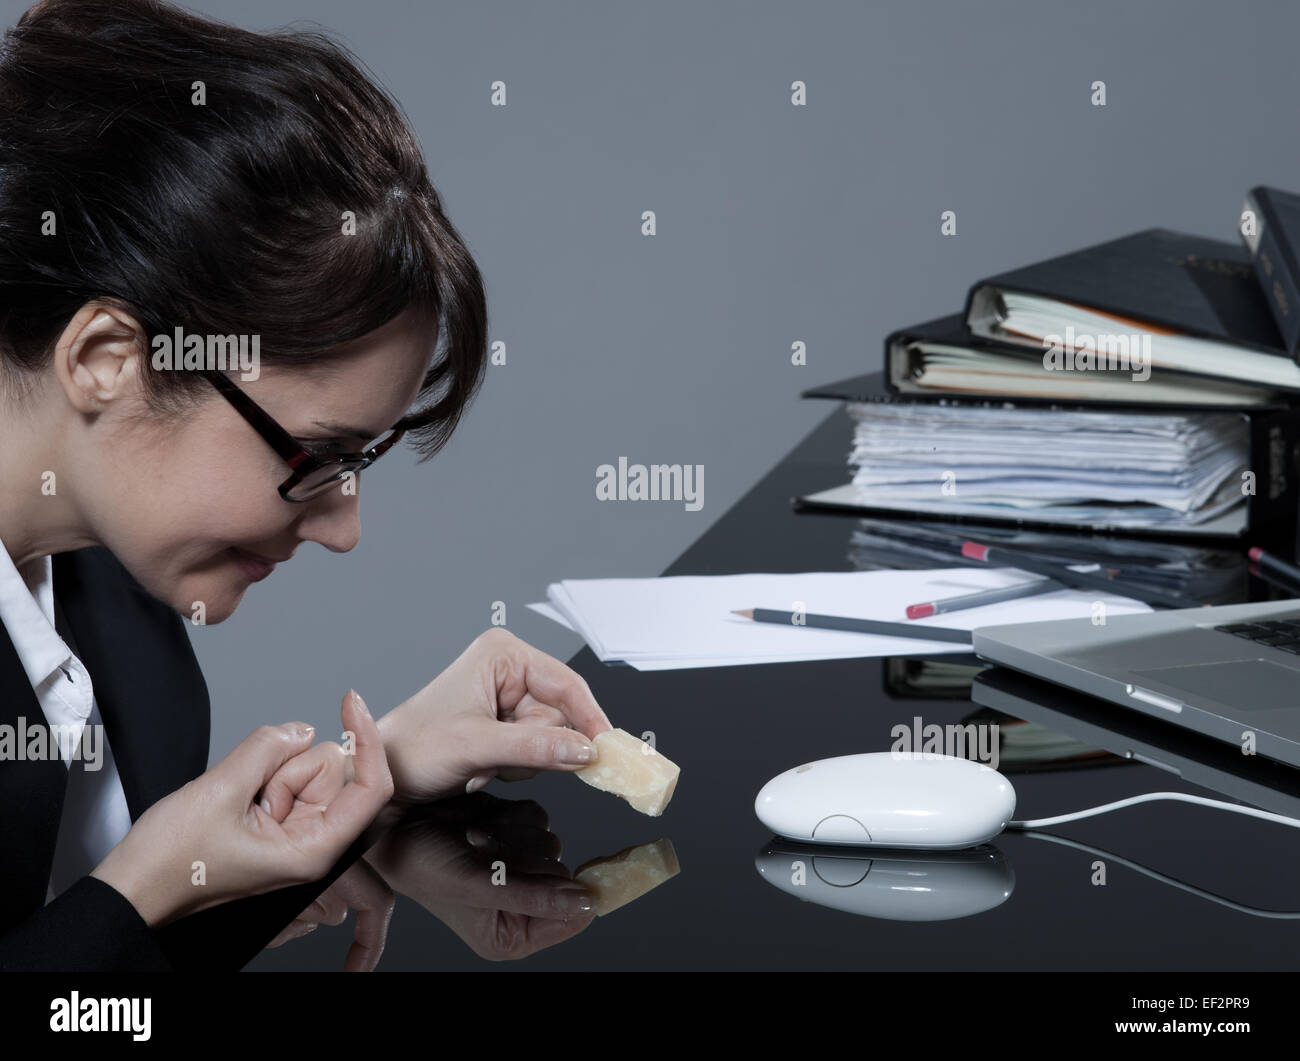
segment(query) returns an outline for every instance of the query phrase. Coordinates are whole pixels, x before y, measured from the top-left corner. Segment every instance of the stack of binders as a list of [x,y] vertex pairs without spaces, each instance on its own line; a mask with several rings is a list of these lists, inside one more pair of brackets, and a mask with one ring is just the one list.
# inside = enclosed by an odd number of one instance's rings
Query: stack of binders
[[799,507],[956,519],[993,525],[1058,527],[1130,534],[1192,536],[1226,542],[1241,540],[1292,556],[1296,542],[1300,424],[1300,279],[1285,222],[1293,220],[1300,237],[1300,198],[1257,187],[1242,214],[1243,246],[1155,228],[983,280],[971,286],[963,313],[895,331],[885,339],[884,371],[812,389],[803,396],[845,401],[854,426],[848,485],[797,499]]

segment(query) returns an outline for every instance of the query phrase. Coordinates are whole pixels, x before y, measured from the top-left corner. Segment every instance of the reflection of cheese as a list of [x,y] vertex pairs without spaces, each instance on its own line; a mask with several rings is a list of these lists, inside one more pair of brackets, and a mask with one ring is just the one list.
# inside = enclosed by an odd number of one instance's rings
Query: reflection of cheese
[[657,841],[626,849],[614,855],[589,861],[576,871],[574,879],[586,885],[593,892],[594,913],[600,917],[632,901],[679,873],[679,865],[671,840],[664,838]]
[[579,778],[596,788],[613,793],[625,799],[637,810],[652,816],[659,816],[671,800],[680,771],[678,767],[647,743],[620,729],[613,729],[599,734],[593,742],[598,758],[595,762],[575,772]]

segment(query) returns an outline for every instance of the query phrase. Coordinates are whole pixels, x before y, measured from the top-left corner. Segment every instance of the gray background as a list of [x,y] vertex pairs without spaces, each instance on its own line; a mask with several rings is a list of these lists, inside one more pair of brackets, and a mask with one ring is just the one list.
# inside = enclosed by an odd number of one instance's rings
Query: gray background
[[[424,146],[435,184],[487,278],[491,340],[508,344],[508,365],[489,368],[483,391],[450,447],[428,465],[396,452],[364,476],[362,542],[348,555],[313,546],[251,591],[227,623],[190,631],[212,691],[214,762],[259,723],[306,719],[328,736],[338,730],[340,697],[354,685],[378,715],[427,683],[489,624],[491,602],[505,600],[512,630],[562,659],[581,646],[577,637],[524,609],[555,579],[656,575],[830,410],[796,398],[805,387],[880,367],[880,339],[892,328],[959,310],[968,285],[981,276],[1155,224],[1231,240],[1245,190],[1260,182],[1300,190],[1300,146],[1290,117],[1300,80],[1293,67],[1300,9],[1283,3],[1065,3],[485,2],[208,0],[193,9],[253,30],[313,21],[350,45],[405,107]],[[674,502],[598,502],[594,469],[623,455],[631,462],[704,464],[704,508],[695,513]],[[489,106],[490,82],[507,82],[508,107]],[[790,106],[791,81],[808,83],[808,107]],[[1109,105],[1090,106],[1090,83],[1105,80]],[[657,211],[658,236],[640,236],[640,214]],[[940,213],[956,210],[958,235],[940,236]],[[789,364],[793,341],[807,342],[808,366]],[[3,2],[6,26],[28,5]]]

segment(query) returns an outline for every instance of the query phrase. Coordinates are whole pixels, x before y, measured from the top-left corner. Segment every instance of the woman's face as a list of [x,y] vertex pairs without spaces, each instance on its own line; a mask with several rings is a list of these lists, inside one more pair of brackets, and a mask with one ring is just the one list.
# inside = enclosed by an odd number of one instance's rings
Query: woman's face
[[[340,484],[303,504],[284,501],[277,488],[291,474],[287,464],[216,390],[184,416],[136,419],[142,408],[138,372],[150,370],[147,359],[130,358],[113,368],[115,325],[101,320],[101,330],[70,360],[62,340],[55,361],[61,390],[79,402],[87,386],[99,394],[89,415],[83,409],[69,419],[60,451],[61,477],[71,477],[79,518],[91,538],[106,546],[150,593],[186,616],[195,616],[201,601],[204,623],[221,622],[233,612],[250,584],[266,576],[266,562],[283,563],[305,542],[317,542],[335,553],[351,550],[360,538],[358,479],[349,493]],[[345,355],[317,367],[285,368],[263,364],[257,380],[232,379],[289,433],[312,448],[357,453],[386,432],[412,406],[432,356],[433,330],[428,318],[411,311],[341,349]]]

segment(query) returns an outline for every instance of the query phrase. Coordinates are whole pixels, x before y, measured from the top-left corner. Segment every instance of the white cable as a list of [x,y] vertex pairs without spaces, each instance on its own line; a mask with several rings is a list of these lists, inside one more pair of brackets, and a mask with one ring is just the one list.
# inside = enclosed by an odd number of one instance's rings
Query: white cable
[[1051,834],[1029,830],[1025,833],[1027,838],[1049,841],[1087,852],[1118,863],[1146,876],[1237,911],[1264,918],[1294,920],[1300,920],[1300,912],[1266,910],[1240,903],[1179,880],[1107,851]]
[[1300,819],[1293,818],[1241,805],[1179,792],[1156,792],[1141,795],[1076,812],[1047,818],[1008,822],[1006,829],[1027,830],[1049,826],[1097,815],[1141,803],[1159,800],[1179,801],[1226,810],[1269,821],[1300,828]]

